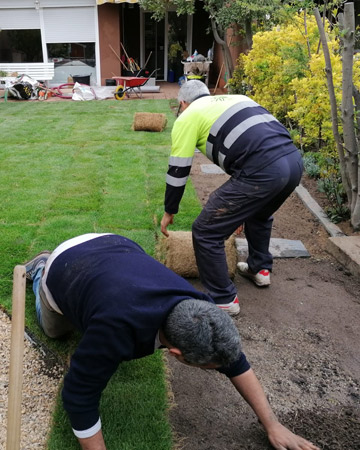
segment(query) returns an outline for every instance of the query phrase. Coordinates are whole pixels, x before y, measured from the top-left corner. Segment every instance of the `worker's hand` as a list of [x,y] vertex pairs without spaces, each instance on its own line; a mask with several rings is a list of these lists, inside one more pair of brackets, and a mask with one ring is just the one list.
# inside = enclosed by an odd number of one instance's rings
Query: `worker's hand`
[[173,223],[174,214],[170,214],[166,212],[165,212],[161,221],[161,231],[167,238],[169,235],[169,234],[167,230],[168,225]]
[[240,235],[244,229],[244,225],[242,224],[235,230],[235,234],[238,235]]
[[310,442],[295,434],[285,427],[278,422],[274,422],[267,430],[269,440],[273,447],[277,450],[320,450],[319,448]]

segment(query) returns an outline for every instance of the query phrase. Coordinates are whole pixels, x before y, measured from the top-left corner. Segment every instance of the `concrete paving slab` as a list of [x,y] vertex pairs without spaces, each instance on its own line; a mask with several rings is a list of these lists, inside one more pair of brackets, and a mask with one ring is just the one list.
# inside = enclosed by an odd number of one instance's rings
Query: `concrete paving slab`
[[[292,240],[276,238],[272,238],[270,241],[269,251],[270,251],[274,258],[291,258],[310,257],[309,253],[303,244],[300,240]],[[239,257],[243,257],[248,255],[248,247],[246,239],[242,238],[235,238],[235,242],[238,254]]]
[[337,259],[337,261],[345,267],[354,275],[360,277],[360,236],[345,236],[341,237],[329,237],[327,249],[329,253]]
[[214,164],[202,164],[200,165],[202,173],[211,174],[223,174],[225,173],[221,168]]

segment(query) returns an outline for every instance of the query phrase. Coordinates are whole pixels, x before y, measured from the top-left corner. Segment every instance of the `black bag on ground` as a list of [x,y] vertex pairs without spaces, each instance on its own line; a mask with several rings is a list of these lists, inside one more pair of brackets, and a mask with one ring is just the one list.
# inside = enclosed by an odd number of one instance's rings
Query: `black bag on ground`
[[33,87],[29,82],[21,81],[23,82],[18,82],[9,87],[9,91],[11,95],[18,99],[28,100],[32,96],[34,92]]

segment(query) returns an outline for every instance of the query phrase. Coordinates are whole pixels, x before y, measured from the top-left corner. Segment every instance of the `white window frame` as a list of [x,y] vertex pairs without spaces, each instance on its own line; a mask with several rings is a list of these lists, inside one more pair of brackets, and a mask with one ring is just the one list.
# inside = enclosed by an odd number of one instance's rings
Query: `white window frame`
[[[147,11],[139,7],[140,13],[140,63],[142,68],[145,63],[145,45],[144,28],[145,22],[144,15]],[[193,15],[187,15],[187,51],[191,53],[193,33]],[[168,34],[166,31],[164,34],[164,49],[165,47],[164,56],[164,81],[167,81],[168,67],[168,38]],[[166,11],[164,21],[165,32],[168,28],[168,11],[174,11],[177,9],[175,7],[171,7]]]
[[73,7],[90,7],[95,9],[94,14],[94,21],[93,25],[95,29],[95,49],[96,71],[96,85],[100,85],[101,81],[101,70],[100,51],[99,38],[98,15],[97,5],[95,0],[61,0],[63,1],[55,0],[38,0],[37,2],[33,0],[9,0],[0,4],[0,14],[2,9],[4,10],[9,9],[20,9],[24,10],[31,9],[37,9],[39,16],[42,50],[43,52],[43,60],[46,64],[48,61],[47,43],[46,34],[46,29],[44,21],[44,9],[65,8],[69,8],[69,10]]

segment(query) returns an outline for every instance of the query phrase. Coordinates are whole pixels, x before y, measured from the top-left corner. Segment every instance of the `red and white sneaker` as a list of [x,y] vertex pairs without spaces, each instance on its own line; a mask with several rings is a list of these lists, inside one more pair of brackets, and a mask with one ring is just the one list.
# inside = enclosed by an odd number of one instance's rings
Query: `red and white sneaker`
[[271,284],[270,279],[270,271],[267,269],[263,269],[259,271],[259,272],[255,274],[251,272],[249,268],[247,263],[243,262],[239,262],[237,265],[240,275],[241,275],[252,280],[257,286],[261,287],[265,287],[270,285]]
[[236,295],[234,299],[232,302],[225,304],[217,304],[217,306],[221,309],[225,311],[231,315],[236,315],[240,313],[240,308],[239,301],[237,296]]

